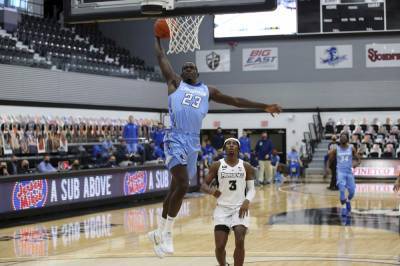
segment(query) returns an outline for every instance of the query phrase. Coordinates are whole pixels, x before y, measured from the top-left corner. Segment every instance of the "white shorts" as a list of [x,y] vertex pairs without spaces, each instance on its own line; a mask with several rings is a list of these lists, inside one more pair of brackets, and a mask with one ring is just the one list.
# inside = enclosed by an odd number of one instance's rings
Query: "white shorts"
[[249,226],[250,218],[249,214],[243,218],[239,218],[239,211],[241,206],[235,207],[229,207],[218,205],[217,205],[216,209],[215,207],[213,218],[214,222],[214,226],[219,225],[224,225],[228,227],[229,228],[231,228],[237,225],[242,225],[246,227],[247,229]]

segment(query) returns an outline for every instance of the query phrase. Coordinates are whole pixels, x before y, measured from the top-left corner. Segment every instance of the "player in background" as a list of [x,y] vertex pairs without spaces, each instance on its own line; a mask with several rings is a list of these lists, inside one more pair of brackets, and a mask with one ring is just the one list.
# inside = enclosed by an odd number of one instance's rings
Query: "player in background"
[[[329,153],[328,166],[336,157],[337,163],[337,185],[339,189],[340,201],[342,206],[341,211],[342,216],[346,216],[350,214],[351,210],[351,200],[355,194],[355,179],[352,170],[353,167],[357,167],[360,163],[360,159],[357,152],[353,146],[349,144],[347,134],[341,134],[340,136],[339,145],[337,145],[336,149],[331,150]],[[348,192],[348,196],[346,198],[346,188]],[[353,164],[353,157],[356,160]]]

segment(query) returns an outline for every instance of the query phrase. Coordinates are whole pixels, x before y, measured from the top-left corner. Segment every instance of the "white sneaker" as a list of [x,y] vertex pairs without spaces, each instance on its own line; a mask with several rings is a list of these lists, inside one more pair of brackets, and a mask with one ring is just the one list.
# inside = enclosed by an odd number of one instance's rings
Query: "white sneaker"
[[155,253],[159,258],[163,258],[165,255],[165,254],[162,247],[162,240],[161,236],[158,232],[158,230],[156,230],[149,232],[147,235],[148,239],[153,243],[153,249]]
[[161,242],[162,249],[164,253],[173,254],[174,252],[173,240],[172,236],[172,232],[164,232],[162,236],[162,244]]

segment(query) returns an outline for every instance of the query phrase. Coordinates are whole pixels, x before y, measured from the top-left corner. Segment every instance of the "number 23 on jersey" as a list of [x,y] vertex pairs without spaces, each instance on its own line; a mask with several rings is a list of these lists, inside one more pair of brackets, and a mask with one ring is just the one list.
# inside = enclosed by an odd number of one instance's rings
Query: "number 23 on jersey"
[[182,104],[185,105],[190,106],[195,108],[199,108],[202,98],[200,96],[194,95],[191,93],[185,93],[184,100],[183,98]]

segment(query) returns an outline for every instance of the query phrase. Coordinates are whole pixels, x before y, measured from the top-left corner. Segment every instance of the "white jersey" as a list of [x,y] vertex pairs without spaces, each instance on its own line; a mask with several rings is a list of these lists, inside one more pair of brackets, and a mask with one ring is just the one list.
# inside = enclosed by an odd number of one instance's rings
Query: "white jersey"
[[218,172],[218,188],[221,193],[217,200],[217,204],[223,206],[234,207],[241,206],[245,199],[246,193],[246,172],[243,160],[239,160],[239,161],[236,165],[232,167],[225,162],[225,158],[220,160],[220,166]]

